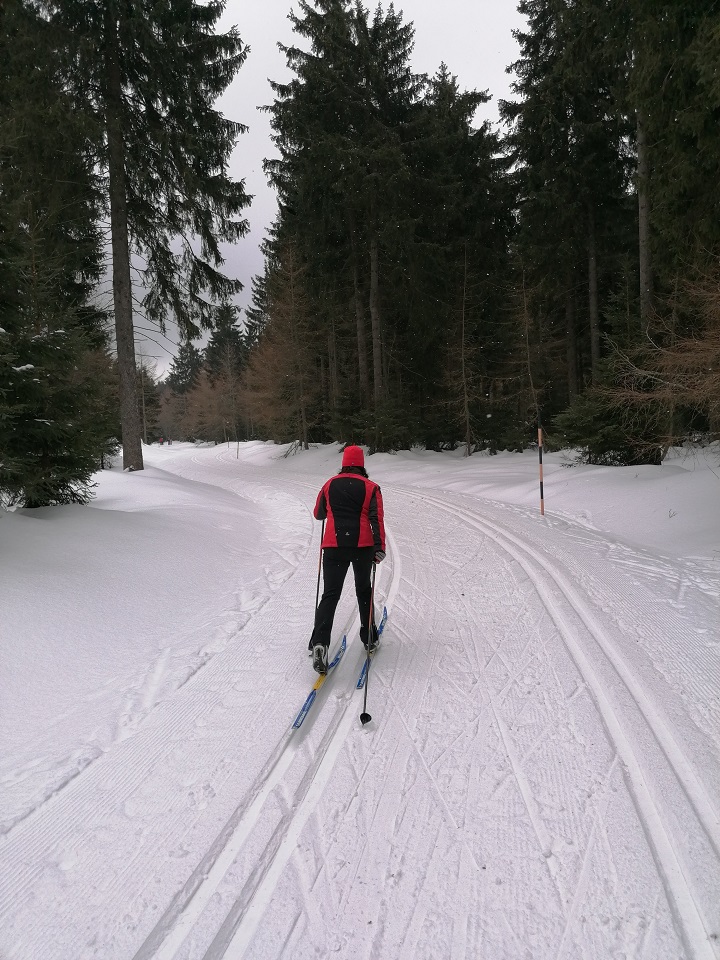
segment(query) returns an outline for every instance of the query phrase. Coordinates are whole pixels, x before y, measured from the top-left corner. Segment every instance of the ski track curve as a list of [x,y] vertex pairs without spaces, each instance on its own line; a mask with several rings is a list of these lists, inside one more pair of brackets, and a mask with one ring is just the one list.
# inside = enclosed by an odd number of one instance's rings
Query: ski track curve
[[[27,817],[3,838],[0,852],[3,868],[0,878],[0,922],[3,957],[6,943],[12,945],[8,956],[69,958],[94,955],[98,932],[75,924],[73,890],[76,878],[82,887],[82,876],[96,874],[103,879],[89,895],[90,904],[126,903],[128,909],[120,926],[126,926],[127,939],[132,940],[136,912],[147,913],[154,909],[152,891],[147,895],[133,877],[134,870],[156,858],[167,863],[170,843],[179,868],[191,853],[190,839],[197,845],[206,810],[223,790],[232,794],[233,784],[243,783],[247,773],[233,756],[234,722],[242,724],[251,736],[259,737],[259,719],[265,715],[276,727],[296,707],[269,702],[273,674],[266,688],[246,684],[245,675],[259,676],[269,657],[279,653],[274,672],[278,681],[294,671],[288,649],[271,638],[287,630],[287,596],[279,604],[277,590],[282,585],[297,610],[303,611],[301,599],[310,593],[305,582],[295,584],[298,562],[316,535],[307,507],[294,497],[255,487],[261,497],[283,498],[294,512],[301,506],[294,534],[287,525],[278,532],[277,544],[269,544],[281,560],[277,568],[266,568],[275,590],[241,631],[248,634],[248,644],[235,644],[208,660],[144,720]],[[49,901],[31,923],[25,922],[40,889]],[[123,863],[113,863],[112,848],[117,841],[133,851]],[[121,937],[116,947],[118,956],[128,957]],[[99,864],[104,858],[113,866],[106,872]],[[154,821],[154,830],[144,825],[147,817]],[[206,780],[195,769],[208,769]],[[207,737],[216,727],[222,735]]]
[[[720,816],[704,785],[684,755],[659,707],[651,701],[619,653],[604,635],[589,605],[550,561],[517,537],[466,508],[460,511],[455,506],[451,511],[493,539],[517,560],[532,578],[585,680],[593,692],[608,731],[624,764],[641,821],[650,841],[667,893],[681,928],[689,956],[711,960],[719,954],[713,944],[720,921],[718,902],[703,903],[701,896],[693,892],[693,876],[698,866],[692,862],[693,851],[686,836],[678,843],[680,823],[688,830],[688,821],[694,821],[704,835],[699,841],[709,849],[703,851],[705,866],[720,871]],[[615,670],[658,748],[653,755],[653,761],[660,754],[685,801],[682,812],[670,814],[659,799],[659,775],[650,762],[625,734],[622,720],[613,701],[614,697],[596,671],[552,591],[560,590],[559,601],[568,603],[580,618],[587,631]],[[448,512],[450,507],[440,499],[425,494],[424,500]],[[520,787],[530,807],[534,801],[524,785]],[[546,837],[539,835],[541,842],[547,847]],[[507,736],[503,731],[503,737],[510,754]]]
[[[625,734],[612,697],[574,636],[575,625],[560,607],[568,605],[619,675],[689,805],[689,815],[697,821],[716,857],[720,849],[717,812],[705,789],[676,742],[659,710],[653,705],[618,654],[611,648],[595,620],[590,605],[547,559],[513,535],[466,508],[458,513],[462,520],[488,536],[522,566],[558,628],[599,709],[606,730],[616,750],[612,770],[620,758],[641,825],[647,835],[664,888],[689,957],[710,960],[717,956],[711,937],[712,925],[718,922],[711,907],[699,905],[693,893],[689,864],[678,856],[672,830],[654,796],[651,772]],[[298,844],[303,828],[326,787],[353,718],[346,707],[334,716],[321,747],[305,774],[300,800],[288,801],[289,814],[261,859],[262,869],[254,871],[251,884],[243,887],[242,895],[235,900],[203,956],[208,960],[229,956],[245,957],[264,912],[269,908],[283,869]],[[569,897],[557,868],[550,835],[545,830],[531,786],[522,773],[522,765],[513,748],[509,731],[491,702],[490,707],[544,857],[561,901],[571,903],[560,945],[562,955],[568,930],[577,911],[578,894]],[[443,511],[459,512],[441,499],[425,494],[422,499]],[[436,782],[437,794],[452,825],[457,828]],[[288,765],[276,779],[266,781],[268,792],[278,784]],[[407,946],[417,938],[413,936],[403,940],[403,955],[411,956]],[[582,877],[589,859],[585,856],[581,872]],[[305,487],[304,481],[293,481],[293,485]],[[423,760],[424,772],[434,779]],[[492,657],[504,658],[496,648]],[[396,579],[393,594],[399,589]]]
[[[354,684],[364,657],[349,657],[347,653],[321,690],[309,716],[299,730],[289,729],[256,779],[243,803],[233,813],[183,888],[174,899],[151,933],[134,955],[133,960],[171,960],[178,955],[189,932],[200,917],[257,824],[270,794],[282,786],[291,765],[297,764],[301,779],[297,789],[285,804],[286,809],[262,854],[258,856],[242,892],[225,918],[206,954],[208,958],[224,956],[228,950],[242,950],[259,923],[276,883],[276,878],[294,849],[301,829],[313,811],[331,774],[338,754],[351,725],[357,721]],[[325,702],[341,684],[347,689],[335,698],[334,708],[320,743],[312,752],[302,751],[312,729],[314,716],[321,711]],[[397,592],[399,580],[398,568],[389,563],[392,578],[385,602],[390,608]],[[356,614],[340,628],[340,633],[355,634],[359,628],[359,619]],[[353,666],[341,682],[336,678],[351,659]],[[392,531],[387,529],[388,543],[392,546]],[[376,587],[381,598],[381,577]]]
[[[606,785],[621,771],[649,846],[675,923],[683,941],[685,956],[710,960],[717,956],[717,908],[712,894],[697,894],[693,877],[709,866],[717,876],[718,860],[717,811],[707,791],[670,732],[669,725],[607,641],[594,618],[591,602],[582,598],[577,589],[547,559],[497,525],[489,523],[478,514],[424,493],[413,489],[404,492],[457,517],[492,539],[522,567],[557,627],[584,681],[568,702],[585,689],[591,692],[613,749]],[[558,888],[558,900],[570,904],[564,923],[558,956],[566,955],[569,929],[579,914],[582,892],[587,890],[591,848],[597,843],[609,843],[602,813],[609,801],[603,788],[601,815],[592,822],[588,844],[580,869],[580,884],[571,897],[562,885],[560,870],[556,869],[552,840],[543,829],[532,787],[523,777],[520,760],[514,758],[507,728],[490,704],[528,812],[549,871]],[[626,735],[619,714],[614,678],[602,677],[573,636],[583,628],[621,679],[638,716],[633,723],[641,722],[646,729],[632,739]],[[654,775],[638,744],[649,731],[666,764],[665,776],[672,776],[687,808],[673,814],[654,794],[664,788],[663,776]],[[687,826],[686,817],[691,820],[700,836],[683,851],[686,837],[678,825]],[[408,925],[401,955],[414,956],[407,944],[417,942],[412,930],[417,916]],[[654,936],[651,923],[636,942],[643,953]],[[453,938],[453,955],[464,955],[463,923],[459,939]],[[699,843],[702,848],[703,869],[691,864]],[[207,952],[206,958],[226,956],[221,944],[216,942],[217,950]],[[246,942],[240,952],[231,951],[227,956],[245,957]],[[494,648],[490,658],[504,659],[502,653]],[[392,701],[390,680],[382,683]],[[383,956],[373,948],[366,956]],[[424,696],[431,667],[420,697]],[[453,828],[452,817],[443,803]],[[442,801],[442,787],[437,788]]]
[[[253,683],[268,652],[278,655],[277,682],[291,676],[291,653],[269,637],[315,577],[309,503],[317,488],[316,478],[291,478],[250,466],[239,477],[233,456],[219,450],[213,482],[256,501],[283,501],[305,515],[305,548],[273,545],[286,567],[269,599],[243,629],[257,649],[228,649],[201,666],[185,685],[9,835],[0,853],[6,868],[0,882],[0,925],[20,896],[32,904],[31,884],[49,869],[55,894],[69,898],[9,959],[110,957],[116,960],[264,960],[272,956],[418,960],[447,956],[454,960],[597,960],[612,956],[669,960],[718,960],[720,944],[720,823],[714,789],[719,768],[706,741],[717,727],[712,694],[718,662],[709,653],[686,665],[667,649],[657,619],[633,608],[633,585],[662,581],[668,609],[679,610],[690,590],[716,601],[716,586],[700,571],[677,572],[565,521],[529,522],[528,512],[414,487],[382,485],[389,517],[388,558],[378,571],[379,597],[389,608],[388,634],[368,683],[374,724],[359,728],[360,694],[353,689],[362,658],[350,648],[299,731],[288,730],[298,704],[279,705]],[[72,929],[72,873],[85,871],[138,815],[136,854],[99,885],[97,908],[126,900],[106,922],[104,932]],[[195,863],[170,898],[154,906],[132,874],[166,858],[169,839]],[[658,677],[682,688],[696,731],[692,752],[679,737],[683,728],[658,698]],[[160,771],[173,794],[162,833],[159,812],[144,788]],[[605,550],[615,582],[604,584],[577,560],[584,550]],[[655,685],[616,642],[631,633],[655,669]],[[200,456],[165,464],[187,478],[208,482],[207,463]],[[248,766],[230,745],[241,728],[264,747]],[[79,814],[92,799],[97,803],[89,830],[104,841],[82,850]],[[465,563],[447,560],[439,531],[463,539]],[[358,628],[353,599],[344,598],[335,623],[352,633]],[[149,666],[144,705],[149,710],[162,659]],[[180,809],[191,796],[194,812],[179,833]],[[59,935],[57,953],[44,951],[50,931]],[[122,932],[116,952],[107,952],[107,937]],[[193,779],[192,762],[215,772]],[[553,550],[543,541],[549,528],[557,533]],[[204,737],[225,715],[221,735]],[[523,898],[545,905],[543,912],[523,905]],[[712,760],[700,776],[698,757]]]

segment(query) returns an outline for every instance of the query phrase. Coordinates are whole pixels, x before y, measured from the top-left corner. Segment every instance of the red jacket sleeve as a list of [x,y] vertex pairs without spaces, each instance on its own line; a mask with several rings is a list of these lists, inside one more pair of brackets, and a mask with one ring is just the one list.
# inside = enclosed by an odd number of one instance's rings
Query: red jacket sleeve
[[384,516],[384,506],[380,487],[375,485],[370,501],[368,512],[370,524],[373,533],[375,549],[386,551],[385,539]]
[[325,486],[319,492],[314,510],[314,517],[318,520],[323,520],[327,518],[327,503],[325,495]]

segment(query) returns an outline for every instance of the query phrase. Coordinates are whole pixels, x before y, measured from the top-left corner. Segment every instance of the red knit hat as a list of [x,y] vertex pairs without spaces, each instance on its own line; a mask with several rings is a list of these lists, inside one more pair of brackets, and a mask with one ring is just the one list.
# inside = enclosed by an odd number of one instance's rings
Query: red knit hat
[[343,452],[342,467],[364,467],[364,453],[361,447],[355,446],[347,446]]

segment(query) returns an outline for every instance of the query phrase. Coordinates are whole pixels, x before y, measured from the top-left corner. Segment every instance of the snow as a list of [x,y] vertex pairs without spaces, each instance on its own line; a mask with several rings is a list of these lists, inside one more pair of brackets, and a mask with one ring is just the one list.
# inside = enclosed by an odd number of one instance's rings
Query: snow
[[290,728],[316,678],[306,655],[317,582],[320,525],[311,518],[317,490],[341,462],[337,444],[285,457],[289,448],[254,442],[220,447],[179,444],[146,448],[144,472],[107,471],[97,476],[97,497],[90,505],[0,513],[0,956],[5,960],[214,960],[329,957],[476,960],[720,958],[720,449],[674,451],[660,467],[605,468],[577,465],[564,453],[544,454],[545,517],[540,516],[537,453],[464,456],[417,451],[373,455],[366,466],[384,490],[389,556],[378,568],[377,601],[390,615],[369,679],[366,727],[359,723],[364,697],[354,687],[363,659],[350,577],[335,621],[336,644],[347,631],[348,649],[298,732]]

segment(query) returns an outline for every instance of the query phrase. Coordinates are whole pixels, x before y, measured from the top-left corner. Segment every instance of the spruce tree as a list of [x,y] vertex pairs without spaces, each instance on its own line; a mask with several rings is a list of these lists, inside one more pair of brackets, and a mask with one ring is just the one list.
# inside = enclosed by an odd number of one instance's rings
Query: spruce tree
[[[360,3],[352,7],[343,0],[323,0],[314,5],[300,3],[300,14],[291,16],[295,30],[311,48],[287,47],[286,54],[296,77],[288,84],[275,84],[276,101],[270,109],[280,160],[267,165],[280,199],[279,240],[292,239],[308,260],[308,289],[327,303],[328,295],[337,299],[327,318],[345,325],[348,317],[337,317],[352,296],[356,325],[356,367],[362,401],[366,399],[370,378],[376,417],[385,401],[388,362],[383,345],[390,336],[383,333],[384,260],[395,258],[400,232],[409,229],[404,203],[412,188],[405,150],[403,128],[411,119],[413,104],[424,81],[409,70],[413,31],[392,9],[384,15],[379,7],[372,19]],[[340,281],[330,284],[325,280],[332,272]],[[328,331],[330,345],[335,343],[332,325]],[[369,343],[365,335],[366,316],[369,320]]]
[[137,370],[139,416],[141,424],[143,441],[147,445],[162,436],[162,432],[158,430],[158,418],[160,410],[160,394],[159,383],[154,362],[141,355]]
[[650,242],[658,293],[667,295],[692,264],[701,266],[707,254],[720,245],[720,204],[715,186],[720,175],[720,84],[717,77],[717,64],[720,53],[720,12],[713,0],[699,0],[691,4],[676,0],[652,3],[647,0],[634,0],[630,6],[632,13],[632,57],[628,69],[628,107],[641,119],[647,157],[645,166]]
[[[424,97],[413,161],[422,184],[413,241],[406,253],[410,268],[407,300],[410,305],[407,341],[408,356],[412,358],[414,403],[421,408],[425,444],[435,446],[455,440],[455,424],[461,425],[461,435],[467,449],[484,444],[489,410],[485,400],[507,344],[507,324],[503,322],[503,288],[506,278],[511,222],[511,194],[505,187],[505,166],[498,139],[487,123],[474,127],[476,109],[490,98],[481,91],[461,91],[445,64],[441,64]],[[439,394],[447,395],[447,405],[440,408],[434,399]]]
[[107,352],[103,313],[91,304],[91,293],[100,273],[101,241],[99,228],[100,202],[90,134],[86,122],[59,81],[60,65],[51,28],[32,6],[13,0],[0,13],[0,251],[0,328],[0,496],[4,501],[35,507],[57,503],[84,502],[90,497],[92,475],[115,448],[120,427],[115,418],[116,387],[112,362]]
[[288,84],[274,84],[276,99],[270,110],[280,159],[266,165],[279,196],[279,217],[267,245],[273,253],[292,242],[303,267],[303,284],[314,311],[316,359],[325,406],[323,422],[331,437],[361,439],[380,449],[414,442],[441,443],[448,424],[436,399],[443,382],[448,332],[455,316],[466,244],[473,273],[470,338],[484,337],[481,366],[500,350],[496,307],[501,299],[498,271],[506,259],[511,215],[503,182],[505,174],[497,140],[486,125],[474,130],[474,113],[488,95],[475,91],[461,92],[445,66],[434,82],[413,73],[410,65],[414,31],[392,7],[369,14],[363,5],[334,0],[301,3],[292,23],[305,43],[285,49],[294,76]]
[[113,293],[120,386],[124,467],[137,470],[143,468],[138,417],[130,255],[135,251],[143,262],[144,315],[162,326],[171,314],[186,337],[197,337],[201,328],[212,328],[217,314],[216,302],[225,300],[240,289],[240,283],[223,275],[220,242],[234,242],[248,230],[240,215],[249,202],[243,183],[229,180],[227,162],[243,125],[225,118],[214,106],[243,63],[247,52],[234,28],[222,36],[213,32],[225,6],[221,1],[172,0],[159,4],[144,0],[103,0],[90,4],[82,0],[43,0],[51,25],[66,54],[64,75],[79,108],[94,120],[98,135],[98,160],[107,175],[107,198],[110,214],[113,267]]
[[[714,420],[713,405],[706,402],[714,381],[699,374],[703,362],[713,357],[713,324],[706,311],[698,308],[696,285],[687,282],[687,276],[702,275],[712,289],[716,282],[716,258],[720,243],[715,184],[720,173],[718,127],[720,101],[716,75],[720,16],[711,1],[689,5],[671,0],[661,3],[635,0],[618,8],[618,19],[626,26],[611,42],[625,62],[625,81],[618,101],[636,135],[627,142],[634,150],[637,232],[627,249],[624,282],[610,299],[606,328],[614,346],[604,365],[603,381],[579,404],[575,404],[558,422],[571,440],[582,436],[588,457],[606,456],[619,461],[656,463],[675,439],[709,427]],[[588,427],[593,414],[603,430]]]
[[261,335],[244,375],[243,405],[247,408],[254,422],[265,426],[278,441],[298,441],[304,449],[308,449],[312,431],[319,417],[318,408],[319,391],[315,360],[317,354],[310,307],[304,286],[304,268],[293,245],[288,243],[280,253],[277,265],[268,279],[268,322]]
[[[249,304],[245,307],[244,336],[246,347],[250,350],[255,346],[268,321],[268,295],[269,263],[267,259],[263,275],[253,276],[251,280],[251,299]],[[266,252],[266,257],[270,256]]]
[[186,394],[195,384],[202,368],[202,354],[189,340],[185,340],[180,343],[177,354],[173,359],[165,383],[177,394]]
[[[548,366],[543,379],[558,379],[550,371],[551,363],[565,374],[566,391],[551,390],[551,408],[580,392],[583,382],[599,377],[602,340],[602,315],[617,286],[620,260],[616,253],[625,251],[632,214],[628,202],[629,162],[626,146],[632,131],[619,100],[627,54],[628,18],[623,5],[611,0],[580,0],[570,6],[558,0],[522,0],[518,8],[528,17],[528,30],[517,32],[522,57],[513,66],[518,78],[513,87],[520,100],[501,104],[501,114],[511,127],[508,141],[520,195],[518,251],[530,296],[531,314],[545,317],[543,338]],[[625,48],[618,40],[625,32]]]
[[245,363],[247,351],[244,334],[238,323],[238,308],[229,303],[224,305],[219,313],[216,327],[211,335],[203,354],[204,365],[208,371],[211,380],[221,375],[226,376],[232,372],[235,376],[239,376]]

